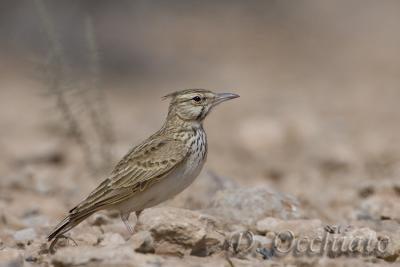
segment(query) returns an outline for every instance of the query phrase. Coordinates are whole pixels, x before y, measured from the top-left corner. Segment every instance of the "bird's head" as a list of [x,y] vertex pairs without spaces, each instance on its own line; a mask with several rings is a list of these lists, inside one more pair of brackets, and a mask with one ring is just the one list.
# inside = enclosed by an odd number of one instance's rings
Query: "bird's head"
[[183,120],[188,121],[197,121],[201,122],[208,115],[212,108],[221,103],[225,101],[239,97],[239,95],[231,93],[215,93],[209,90],[203,89],[188,89],[180,91],[174,92],[165,96],[164,98],[171,98],[169,109],[169,116],[177,116]]

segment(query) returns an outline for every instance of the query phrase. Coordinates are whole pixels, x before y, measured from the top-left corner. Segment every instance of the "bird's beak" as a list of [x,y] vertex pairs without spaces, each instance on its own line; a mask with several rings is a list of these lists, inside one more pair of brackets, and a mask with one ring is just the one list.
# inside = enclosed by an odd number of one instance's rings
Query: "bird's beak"
[[239,95],[231,93],[218,93],[215,99],[213,104],[216,105],[222,102],[236,98],[240,97],[239,96]]

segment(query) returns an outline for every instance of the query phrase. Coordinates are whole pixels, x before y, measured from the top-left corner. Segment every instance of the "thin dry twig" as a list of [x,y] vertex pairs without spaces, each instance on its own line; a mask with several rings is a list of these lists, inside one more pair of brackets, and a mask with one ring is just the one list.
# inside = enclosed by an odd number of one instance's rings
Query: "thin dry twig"
[[[45,4],[44,0],[34,0],[50,46],[48,59],[45,69],[46,82],[49,87],[49,93],[55,97],[56,107],[60,110],[62,117],[62,122],[66,125],[69,135],[73,137],[80,147],[84,155],[85,161],[88,168],[95,174],[102,170],[110,164],[111,160],[111,148],[114,138],[109,115],[105,101],[105,94],[103,89],[100,89],[99,82],[100,67],[99,58],[92,21],[88,16],[85,22],[85,30],[89,53],[90,79],[83,88],[82,83],[73,80],[68,63],[64,54],[63,48],[55,30],[54,25]],[[71,93],[77,96],[72,101]],[[87,122],[83,121],[87,116]],[[96,158],[100,154],[100,159]]]
[[91,70],[90,68],[91,76],[91,88],[95,89],[95,102],[97,105],[97,111],[95,106],[91,106],[95,108],[90,109],[90,113],[91,119],[93,126],[97,131],[100,140],[100,152],[102,156],[103,164],[101,165],[105,166],[111,162],[111,147],[114,141],[114,134],[111,125],[111,121],[107,107],[105,99],[105,94],[104,89],[99,86],[100,68],[99,57],[98,52],[97,43],[95,39],[95,35],[92,18],[87,17],[85,22],[85,26],[87,42],[89,50],[90,62]]

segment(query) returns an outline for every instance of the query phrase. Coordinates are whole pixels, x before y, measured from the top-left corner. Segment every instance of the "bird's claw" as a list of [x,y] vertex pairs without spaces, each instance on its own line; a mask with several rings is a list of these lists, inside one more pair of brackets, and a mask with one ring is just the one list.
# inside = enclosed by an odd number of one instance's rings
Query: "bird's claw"
[[56,237],[51,243],[49,247],[49,252],[52,254],[54,254],[56,250],[55,251],[55,247],[59,239],[66,239],[68,243],[69,239],[70,240],[74,243],[75,246],[78,246],[77,242],[72,238],[68,236],[62,235],[60,235]]

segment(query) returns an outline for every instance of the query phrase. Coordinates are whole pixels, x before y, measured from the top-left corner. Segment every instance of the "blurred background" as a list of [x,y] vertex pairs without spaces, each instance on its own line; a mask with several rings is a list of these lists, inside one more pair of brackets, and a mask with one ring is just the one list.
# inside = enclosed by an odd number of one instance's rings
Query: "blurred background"
[[[306,216],[332,221],[349,221],[366,217],[394,216],[399,220],[400,166],[399,126],[400,72],[400,1],[349,0],[327,1],[313,0],[291,1],[282,0],[256,1],[77,1],[12,1],[2,0],[0,4],[0,177],[0,200],[2,212],[18,219],[30,210],[39,210],[53,223],[84,196],[110,171],[110,167],[133,146],[157,130],[165,119],[168,103],[160,98],[170,92],[186,88],[205,88],[221,92],[240,93],[241,98],[218,107],[205,122],[209,143],[208,162],[199,180],[211,174],[231,179],[242,186],[262,184],[295,196],[303,203]],[[202,207],[192,193],[194,208]]]

